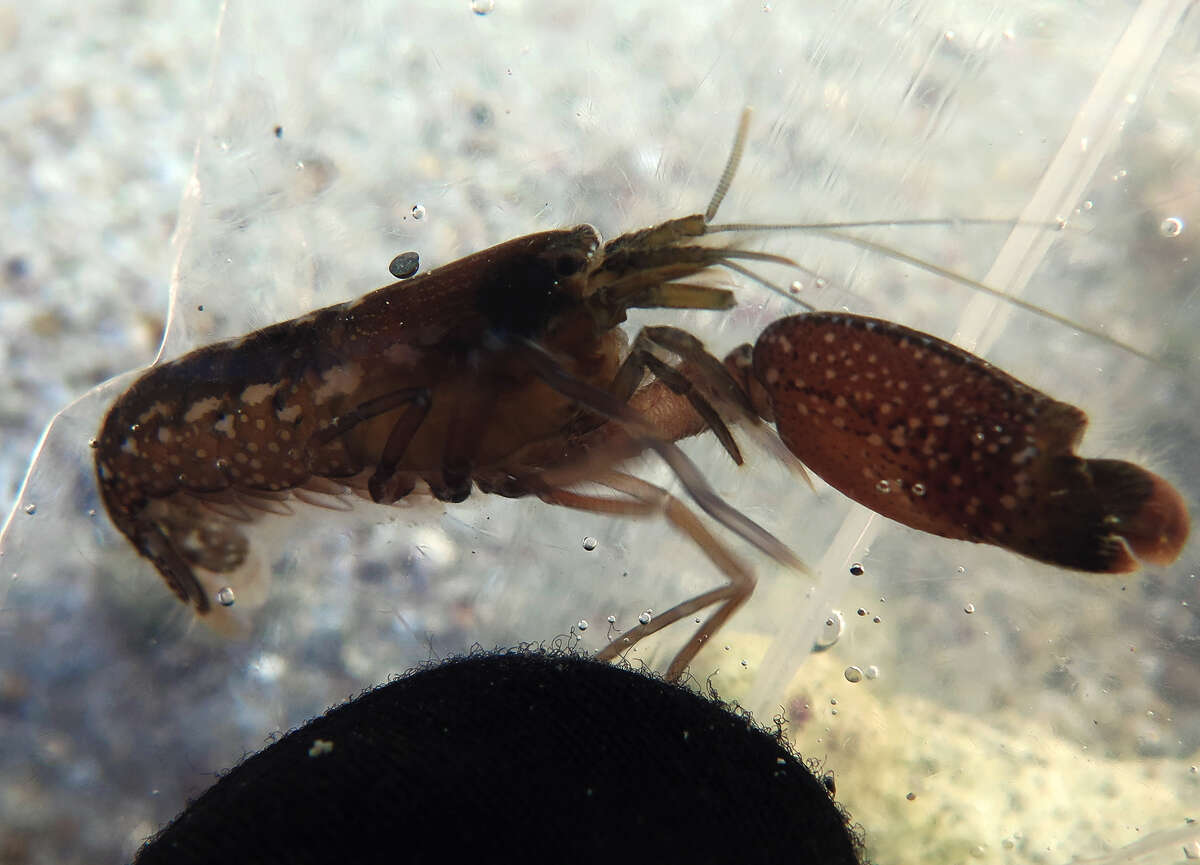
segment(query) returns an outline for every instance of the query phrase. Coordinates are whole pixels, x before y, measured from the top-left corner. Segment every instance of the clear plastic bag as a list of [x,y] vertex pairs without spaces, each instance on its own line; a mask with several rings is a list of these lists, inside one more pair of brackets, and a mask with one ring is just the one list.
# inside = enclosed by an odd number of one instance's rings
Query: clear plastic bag
[[[954,340],[1093,417],[1084,453],[1145,461],[1199,502],[1192,212],[1194,168],[1196,20],[1166,1],[1118,11],[1017,4],[920,7],[741,5],[716,14],[689,4],[571,4],[551,13],[508,2],[481,16],[464,4],[345,3],[274,12],[233,3],[223,13],[196,161],[181,207],[163,358],[363,293],[389,281],[387,264],[399,251],[418,250],[423,270],[520,234],[590,221],[607,237],[705,207],[744,104],[756,107],[748,152],[721,215],[742,222],[937,217],[1023,219],[1025,226],[876,229],[874,240],[980,280],[1161,359],[1156,362],[892,260],[798,234],[755,237],[754,246],[796,257],[815,275],[772,274],[816,306],[879,315]],[[271,590],[247,640],[224,641],[195,623],[108,521],[95,491],[89,440],[133,373],[100,386],[61,412],[47,432],[3,537],[0,655],[19,710],[8,717],[5,774],[23,793],[9,822],[44,862],[119,858],[242,755],[343,698],[434,656],[568,635],[592,651],[620,629],[722,580],[701,555],[659,521],[620,521],[476,494],[463,505],[359,506],[347,517],[311,510],[279,525]],[[757,594],[692,668],[764,718],[781,712],[800,748],[838,773],[839,797],[865,826],[873,860],[1065,862],[1179,823],[1200,798],[1193,754],[1200,745],[1198,582],[1191,548],[1175,566],[1130,579],[1079,577],[990,549],[930,538],[873,517],[818,482],[810,491],[760,452],[737,470],[710,439],[685,445],[724,497],[784,540],[814,567],[814,581],[781,572],[731,538],[760,576]],[[629,326],[663,321],[693,330],[719,355],[791,310],[787,303],[737,279],[740,307],[732,313],[641,313]],[[685,635],[683,625],[637,647],[634,657],[662,666]],[[634,471],[669,486],[670,474],[648,457]],[[837,643],[810,661],[813,643]]]

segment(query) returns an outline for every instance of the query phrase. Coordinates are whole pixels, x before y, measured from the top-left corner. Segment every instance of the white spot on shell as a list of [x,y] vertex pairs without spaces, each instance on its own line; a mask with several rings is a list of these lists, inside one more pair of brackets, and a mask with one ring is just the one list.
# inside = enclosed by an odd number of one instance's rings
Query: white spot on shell
[[138,417],[138,424],[145,424],[154,419],[166,416],[170,410],[170,406],[161,401],[155,401],[143,414]]
[[251,385],[244,389],[240,397],[240,402],[246,405],[251,406],[257,405],[272,396],[280,387],[282,383],[277,382],[275,383],[264,383]]
[[210,397],[193,403],[183,417],[184,422],[190,424],[194,423],[206,415],[216,412],[220,405],[220,400],[216,397]]
[[363,366],[356,362],[349,362],[331,368],[322,373],[322,384],[313,391],[313,402],[320,405],[335,397],[348,395],[354,392],[360,386],[364,376]]

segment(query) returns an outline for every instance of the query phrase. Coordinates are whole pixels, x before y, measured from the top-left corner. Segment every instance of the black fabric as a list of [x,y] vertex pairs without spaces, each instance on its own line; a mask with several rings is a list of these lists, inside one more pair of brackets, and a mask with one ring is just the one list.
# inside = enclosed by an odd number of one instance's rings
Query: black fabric
[[858,863],[859,846],[825,786],[778,739],[720,703],[639,672],[557,651],[479,653],[426,668],[369,692],[298,729],[247,760],[216,783],[138,853],[136,865],[203,863],[547,862],[660,863]]

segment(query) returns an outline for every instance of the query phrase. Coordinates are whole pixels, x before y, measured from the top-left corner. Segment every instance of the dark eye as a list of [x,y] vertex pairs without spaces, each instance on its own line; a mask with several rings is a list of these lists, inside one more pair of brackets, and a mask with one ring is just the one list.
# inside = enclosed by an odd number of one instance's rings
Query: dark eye
[[558,276],[563,277],[571,276],[577,273],[582,267],[584,260],[580,257],[568,254],[564,254],[558,258],[555,264],[555,271]]

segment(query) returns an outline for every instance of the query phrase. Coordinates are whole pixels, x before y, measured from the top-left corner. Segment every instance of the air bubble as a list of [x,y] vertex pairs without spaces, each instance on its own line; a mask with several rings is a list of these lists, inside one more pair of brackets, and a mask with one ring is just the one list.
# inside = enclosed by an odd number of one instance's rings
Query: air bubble
[[850,565],[849,573],[854,576],[861,576],[865,573],[865,569],[861,563],[855,562]]
[[389,264],[389,273],[398,280],[408,279],[418,272],[420,264],[418,252],[408,251],[396,255]]
[[484,16],[494,11],[494,0],[471,0],[470,6],[471,10],[475,15]]
[[1183,220],[1177,217],[1168,217],[1163,220],[1160,225],[1160,232],[1164,237],[1171,238],[1177,237],[1182,234],[1185,226]]
[[844,672],[844,676],[847,681],[851,683],[857,683],[861,682],[864,676],[862,669],[853,665],[845,668]]
[[221,606],[230,607],[234,605],[236,601],[235,593],[232,587],[228,586],[223,586],[216,594],[216,600]]
[[967,603],[963,609],[964,613],[969,615],[975,613],[976,609],[973,603]]
[[584,619],[580,619],[576,624],[577,629],[582,632],[587,630],[589,626],[588,620]]
[[878,678],[880,674],[879,668],[875,665],[869,665],[864,671],[867,679],[874,680]]
[[426,214],[426,209],[423,205],[418,203],[413,205],[411,209],[411,214],[414,220],[421,220],[425,218]]
[[606,620],[609,625],[615,625],[616,621],[615,615],[609,615]]
[[825,621],[823,630],[814,643],[814,651],[825,651],[837,643],[845,629],[845,618],[841,611],[834,610]]
[[915,496],[922,497],[926,494],[926,488],[924,484],[920,483],[914,483],[911,488],[912,492]]
[[891,484],[886,480],[881,480],[877,482],[875,489],[882,494],[888,494],[891,490]]
[[598,545],[598,542],[596,538],[589,536],[585,536],[582,541],[582,546],[585,551],[592,551],[596,549]]
[[37,508],[36,504],[30,503],[25,506],[24,511],[27,514],[32,516],[32,515],[36,514]]
[[652,611],[646,610],[641,613],[638,618],[640,624],[645,625],[649,624],[652,618]]

